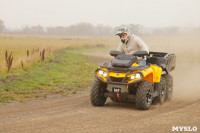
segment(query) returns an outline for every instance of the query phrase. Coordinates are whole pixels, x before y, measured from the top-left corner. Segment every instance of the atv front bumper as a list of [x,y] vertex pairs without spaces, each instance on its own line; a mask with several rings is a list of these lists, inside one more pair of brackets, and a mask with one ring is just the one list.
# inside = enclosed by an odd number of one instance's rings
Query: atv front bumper
[[[113,78],[116,79],[120,79],[117,76],[118,75],[120,74],[118,73],[124,73],[122,72],[116,71],[104,70],[100,68],[99,68],[97,69],[96,69],[95,73],[95,77],[99,79],[101,81],[107,84],[111,84],[122,85],[128,85],[137,83],[143,80],[144,76],[143,73],[139,71],[135,72],[131,72],[131,71],[126,72],[125,76],[123,77],[119,77],[122,79],[119,81],[114,81]],[[130,79],[130,75],[134,75],[135,74],[140,74],[140,78],[132,80]],[[103,76],[98,74],[98,72],[101,70],[107,74],[104,78]],[[111,77],[109,73],[111,72],[116,74],[116,75],[115,77]]]

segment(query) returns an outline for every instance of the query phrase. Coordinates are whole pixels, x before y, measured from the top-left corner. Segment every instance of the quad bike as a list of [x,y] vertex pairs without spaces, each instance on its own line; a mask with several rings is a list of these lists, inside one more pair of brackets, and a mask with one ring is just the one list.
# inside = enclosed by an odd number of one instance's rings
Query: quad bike
[[109,96],[112,101],[121,102],[135,102],[137,109],[142,110],[148,110],[152,103],[158,103],[162,104],[167,100],[171,100],[173,89],[173,77],[168,73],[175,69],[176,63],[176,58],[175,54],[166,53],[162,52],[157,52],[137,51],[132,54],[125,54],[121,52],[117,51],[110,51],[110,55],[116,57],[109,63],[102,63],[99,68],[95,72],[95,76],[96,78],[92,86],[90,97],[91,102],[93,106],[103,106]]

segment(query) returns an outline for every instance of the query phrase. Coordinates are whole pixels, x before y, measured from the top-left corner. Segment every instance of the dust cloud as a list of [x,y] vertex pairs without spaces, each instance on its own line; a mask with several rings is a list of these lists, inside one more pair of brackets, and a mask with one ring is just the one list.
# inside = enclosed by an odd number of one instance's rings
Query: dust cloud
[[[200,37],[199,39],[200,33],[198,32],[194,32],[190,33],[185,33],[162,35],[146,35],[140,37],[148,44],[150,51],[156,51],[174,53],[176,54],[176,69],[170,73],[173,77],[174,81],[174,85],[173,96],[172,100],[184,102],[187,102],[196,101],[200,100],[200,47],[199,43],[200,41]],[[99,64],[102,62],[109,62],[112,58],[109,54],[110,49],[111,50],[115,50],[117,48],[118,44],[114,44],[110,46],[109,45],[109,49],[102,50],[88,53],[85,53],[90,56],[93,56],[93,61]],[[114,42],[117,43],[116,39]]]

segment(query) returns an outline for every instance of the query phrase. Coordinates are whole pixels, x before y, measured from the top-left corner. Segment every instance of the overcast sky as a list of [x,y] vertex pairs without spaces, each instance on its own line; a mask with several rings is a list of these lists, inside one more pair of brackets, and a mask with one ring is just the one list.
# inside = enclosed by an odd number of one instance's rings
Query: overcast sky
[[94,24],[101,24],[113,26],[117,26],[123,24],[140,24],[147,27],[159,27],[172,26],[195,27],[200,27],[200,0],[0,0],[0,19],[4,21],[6,27],[11,28],[20,28],[26,25],[31,26],[35,25],[50,26],[67,26],[81,22],[86,22]]

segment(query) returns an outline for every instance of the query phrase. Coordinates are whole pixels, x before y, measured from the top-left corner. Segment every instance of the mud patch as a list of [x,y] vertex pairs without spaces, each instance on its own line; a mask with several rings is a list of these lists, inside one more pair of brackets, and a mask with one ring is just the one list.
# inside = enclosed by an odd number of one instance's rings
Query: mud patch
[[19,79],[20,78],[16,75],[10,75],[12,76],[8,76],[7,75],[6,80],[14,81]]
[[95,45],[98,47],[104,48],[106,46],[104,44],[100,43]]
[[6,80],[1,78],[0,77],[0,82],[4,84],[7,84]]
[[59,85],[59,88],[62,90],[67,90],[71,91],[72,89],[65,85]]
[[56,63],[62,63],[56,59],[50,59],[49,62]]

